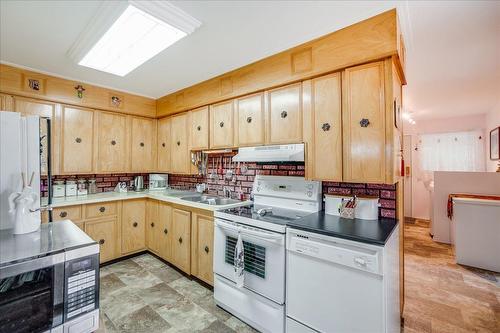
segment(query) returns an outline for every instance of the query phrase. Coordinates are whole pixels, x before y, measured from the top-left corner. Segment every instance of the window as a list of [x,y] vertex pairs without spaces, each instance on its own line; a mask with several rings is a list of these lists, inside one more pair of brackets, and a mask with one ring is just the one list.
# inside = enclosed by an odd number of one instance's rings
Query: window
[[483,133],[480,131],[470,131],[468,132],[440,133],[438,134],[425,134],[420,136],[420,163],[422,171],[485,171],[485,157]]

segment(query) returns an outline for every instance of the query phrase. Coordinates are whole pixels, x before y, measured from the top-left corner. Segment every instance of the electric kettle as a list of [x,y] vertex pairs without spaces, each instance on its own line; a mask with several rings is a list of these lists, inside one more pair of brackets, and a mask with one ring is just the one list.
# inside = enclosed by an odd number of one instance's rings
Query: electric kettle
[[134,189],[136,192],[140,192],[145,190],[144,185],[144,180],[143,176],[136,176],[134,179]]

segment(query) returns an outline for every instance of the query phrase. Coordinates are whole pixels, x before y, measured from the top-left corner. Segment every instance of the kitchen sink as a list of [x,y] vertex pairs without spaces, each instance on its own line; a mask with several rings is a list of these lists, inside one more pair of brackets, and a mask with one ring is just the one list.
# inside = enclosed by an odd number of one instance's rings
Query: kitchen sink
[[197,195],[199,196],[191,196],[181,197],[181,200],[211,205],[226,205],[233,204],[241,202],[241,201],[233,199],[223,197],[215,196],[201,195]]

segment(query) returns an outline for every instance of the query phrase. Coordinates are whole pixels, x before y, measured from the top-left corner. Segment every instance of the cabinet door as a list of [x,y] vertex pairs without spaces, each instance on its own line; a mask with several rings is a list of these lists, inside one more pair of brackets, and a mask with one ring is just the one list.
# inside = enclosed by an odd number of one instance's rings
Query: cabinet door
[[157,141],[158,163],[158,171],[165,172],[170,172],[171,168],[171,127],[170,118],[166,117],[158,120],[158,137]]
[[190,111],[190,134],[191,150],[201,150],[209,148],[209,114],[208,107],[205,107]]
[[268,103],[269,107],[268,116],[268,135],[269,143],[274,144],[283,144],[298,143],[302,142],[302,119],[301,84],[299,83],[272,90],[268,94]]
[[190,171],[190,165],[188,145],[188,122],[187,124],[188,117],[187,113],[185,113],[180,115],[171,117],[171,131],[172,135],[171,150],[171,172],[173,173],[188,174]]
[[13,96],[6,94],[0,93],[0,110],[5,111],[15,111],[14,99]]
[[116,218],[113,219],[96,221],[86,222],[85,225],[85,232],[95,241],[99,243],[100,247],[100,263],[105,262],[113,259],[117,257],[116,246],[117,248],[117,222]]
[[213,217],[197,214],[193,214],[193,219],[196,219],[198,239],[197,242],[197,259],[198,261],[197,266],[198,272],[197,277],[207,283],[213,285],[213,254],[214,230]]
[[385,183],[385,133],[384,68],[383,62],[377,62],[346,69],[343,75],[343,136],[344,140],[343,147],[344,181],[357,182]]
[[235,146],[250,146],[261,145],[265,143],[264,102],[264,96],[263,92],[258,94],[252,95],[240,98],[235,101],[236,106],[236,124],[235,128],[236,134]]
[[98,117],[97,126],[97,171],[102,173],[113,172],[123,172],[128,170],[128,158],[127,135],[128,131],[127,126],[127,116],[115,113],[101,112],[96,112],[96,116]]
[[94,111],[82,108],[63,106],[62,113],[62,136],[61,169],[61,173],[66,174],[70,174],[93,173],[93,147],[94,125]]
[[158,231],[158,235],[159,253],[160,257],[172,263],[172,240],[173,236],[172,219],[172,208],[169,204],[165,203],[159,203],[158,212],[158,219],[160,223],[160,227]]
[[[59,148],[60,150],[59,118],[57,115],[60,111],[56,104],[48,102],[16,96],[14,97],[8,96],[12,99],[10,106],[6,105],[7,108],[2,108],[2,110],[10,110],[20,112],[23,116],[36,115],[42,117],[49,118],[51,121],[51,137],[52,147],[51,151],[52,155],[52,174],[59,174]],[[46,129],[45,127],[41,126],[42,135],[41,146],[42,155],[41,158],[41,173],[46,176],[47,172],[47,138],[43,136]]]
[[221,103],[210,106],[210,148],[225,148],[234,146],[234,135],[233,112],[233,101],[228,101]]
[[131,162],[131,170],[135,172],[144,172],[153,171],[156,166],[156,125],[154,119],[135,117],[131,117],[131,154],[130,158]]
[[124,254],[141,250],[145,248],[145,221],[146,215],[145,211],[146,205],[146,201],[142,199],[137,200],[123,200],[122,217],[122,237],[121,252]]
[[190,243],[191,233],[191,212],[175,208],[172,211],[172,222],[173,226],[172,239],[172,249],[173,263],[179,268],[188,274],[190,274],[190,255],[191,247]]
[[313,179],[320,180],[342,181],[342,130],[341,107],[341,86],[340,73],[336,73],[311,80],[311,105],[313,133],[314,140],[312,147],[313,160],[311,166]]
[[161,224],[159,220],[159,205],[158,201],[154,200],[148,200],[147,205],[147,213],[146,234],[146,242],[148,249],[158,254],[160,253],[159,247],[159,243],[160,233],[162,232],[161,228]]

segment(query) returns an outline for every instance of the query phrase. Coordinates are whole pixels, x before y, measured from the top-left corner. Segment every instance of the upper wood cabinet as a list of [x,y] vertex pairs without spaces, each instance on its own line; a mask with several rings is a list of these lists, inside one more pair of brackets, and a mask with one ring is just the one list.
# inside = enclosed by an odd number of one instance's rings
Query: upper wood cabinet
[[172,240],[173,236],[172,223],[172,207],[168,203],[160,202],[158,208],[158,221],[160,224],[158,230],[156,230],[159,249],[159,255],[164,259],[168,261],[172,261]]
[[313,179],[319,180],[342,181],[342,139],[341,74],[337,73],[317,78],[310,81],[311,87],[311,107],[313,141],[309,151],[312,155],[312,162],[308,164]]
[[122,114],[105,112],[95,112],[95,116],[97,117],[97,129],[96,150],[97,154],[96,161],[96,171],[100,173],[117,172],[123,172],[128,170],[128,127],[127,116]]
[[260,93],[235,99],[235,146],[253,146],[265,144],[265,130],[264,93]]
[[190,162],[189,158],[188,137],[188,113],[184,113],[179,115],[173,116],[171,118],[171,166],[170,170],[172,173],[185,174],[190,173]]
[[135,117],[131,117],[131,148],[130,153],[131,171],[136,172],[144,172],[153,171],[156,167],[156,120],[147,118]]
[[14,100],[13,96],[6,94],[0,93],[0,110],[5,111],[15,111]]
[[210,148],[228,148],[234,146],[234,121],[233,123],[234,115],[234,103],[232,100],[216,104],[210,106]]
[[62,106],[62,124],[61,157],[60,170],[62,174],[72,174],[93,173],[93,149],[94,145],[93,141],[94,133],[94,111],[78,107]]
[[138,251],[144,249],[146,244],[145,235],[146,211],[146,200],[142,199],[135,199],[133,200],[124,200],[122,203],[122,213],[121,230],[122,234],[121,253],[124,254]]
[[303,141],[302,132],[302,118],[301,83],[299,83],[275,89],[268,92],[268,119],[267,123],[268,141],[272,144],[284,144],[299,143]]
[[356,182],[385,183],[385,173],[386,154],[385,149],[385,125],[384,62],[376,62],[346,69],[343,74],[343,143],[343,171],[343,181]]
[[189,112],[190,120],[190,131],[189,135],[190,139],[190,150],[201,150],[209,148],[209,107],[203,107]]
[[180,269],[190,275],[191,255],[191,247],[190,243],[191,235],[191,212],[175,208],[172,211],[172,262]]
[[158,130],[157,141],[157,145],[158,163],[157,167],[158,171],[163,172],[169,172],[171,168],[171,122],[169,117],[165,117],[158,120],[157,125]]

